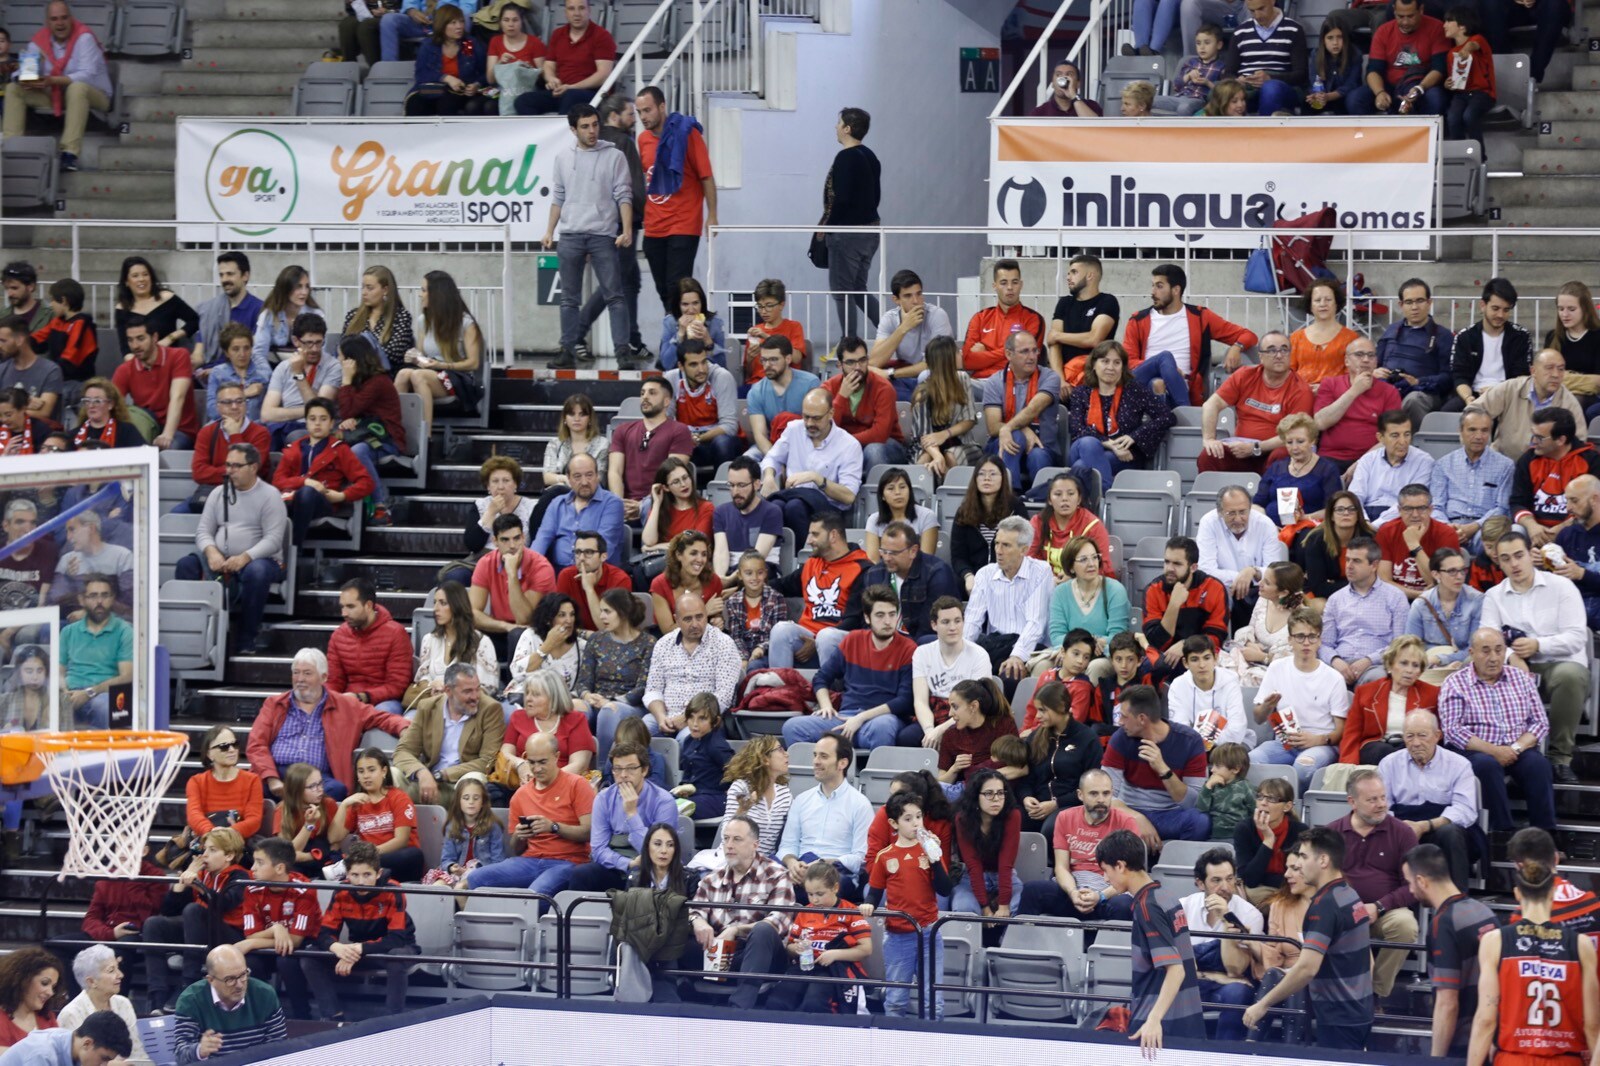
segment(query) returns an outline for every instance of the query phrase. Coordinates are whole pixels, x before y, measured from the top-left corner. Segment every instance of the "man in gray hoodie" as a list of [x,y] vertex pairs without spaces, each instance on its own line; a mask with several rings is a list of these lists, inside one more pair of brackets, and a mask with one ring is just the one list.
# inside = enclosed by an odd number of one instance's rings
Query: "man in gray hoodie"
[[592,263],[598,286],[607,303],[613,344],[619,351],[628,349],[630,328],[620,275],[619,250],[631,246],[633,223],[632,185],[625,156],[611,143],[600,138],[600,117],[593,106],[581,103],[566,115],[577,140],[573,151],[559,155],[554,163],[553,194],[548,224],[542,243],[547,250],[555,244],[556,227],[562,226],[558,251],[561,289],[561,354],[550,366],[560,369],[575,368],[584,267]]
[[180,580],[221,579],[228,590],[239,654],[252,654],[258,650],[258,633],[269,587],[284,578],[284,550],[288,526],[287,510],[278,489],[258,476],[262,457],[255,447],[244,442],[231,445],[226,454],[224,482],[208,496],[196,535],[196,545],[201,551],[178,560],[174,576]]

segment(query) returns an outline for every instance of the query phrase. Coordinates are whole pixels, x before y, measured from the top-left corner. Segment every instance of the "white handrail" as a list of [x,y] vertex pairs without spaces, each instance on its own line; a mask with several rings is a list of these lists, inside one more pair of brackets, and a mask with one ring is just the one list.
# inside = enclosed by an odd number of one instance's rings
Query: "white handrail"
[[[1073,4],[1073,0],[1062,0],[1055,13],[1036,41],[1025,60],[1020,64],[1016,73],[989,116],[991,120],[1002,117],[1014,94],[1026,77],[1030,68],[1037,59],[1041,65],[1041,94],[1048,81],[1048,68],[1045,62],[1048,56],[1048,49],[1055,32]],[[1093,0],[1090,15],[1084,29],[1065,58],[1065,61],[1075,62],[1086,41],[1098,30],[1102,14],[1111,6],[1112,0]],[[1080,68],[1081,80],[1080,87],[1086,90],[1091,83],[1089,79],[1099,71],[1085,72]]]
[[[668,14],[674,5],[674,0],[660,0],[655,10],[596,91],[591,102],[592,106],[598,107],[604,98],[613,88],[631,61],[637,66],[640,60],[640,53],[651,34],[664,16]],[[636,89],[641,88],[640,79],[635,75]],[[554,32],[560,32],[559,28]]]

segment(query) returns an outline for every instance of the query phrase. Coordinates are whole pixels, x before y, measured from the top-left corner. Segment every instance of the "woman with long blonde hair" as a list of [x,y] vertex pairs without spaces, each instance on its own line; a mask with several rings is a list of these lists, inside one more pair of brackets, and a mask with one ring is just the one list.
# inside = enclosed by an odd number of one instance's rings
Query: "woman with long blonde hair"
[[1557,326],[1548,332],[1543,347],[1560,351],[1566,361],[1566,374],[1562,384],[1585,403],[1585,417],[1593,417],[1587,408],[1596,407],[1595,414],[1600,414],[1600,404],[1593,403],[1600,394],[1600,315],[1589,287],[1581,281],[1571,281],[1561,286],[1556,297]]
[[400,299],[397,281],[392,271],[385,266],[376,265],[366,269],[361,276],[359,304],[346,315],[342,329],[343,336],[347,337],[366,333],[384,357],[385,371],[394,374],[415,342],[411,315]]

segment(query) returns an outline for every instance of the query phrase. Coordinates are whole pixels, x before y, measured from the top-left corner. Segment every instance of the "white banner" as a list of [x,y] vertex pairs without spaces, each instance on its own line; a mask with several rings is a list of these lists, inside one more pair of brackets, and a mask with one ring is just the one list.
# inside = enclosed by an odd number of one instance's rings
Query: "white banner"
[[[1427,238],[1406,233],[1432,224],[1435,206],[1435,168],[1438,119],[1421,117],[1337,118],[1190,118],[1162,119],[1008,119],[992,121],[988,224],[997,227],[1037,229],[1053,242],[1052,230],[1068,230],[1070,244],[1114,244],[1128,241],[1131,231],[1226,230],[1193,237],[1195,246],[1254,248],[1275,221],[1295,219],[1328,206],[1336,208],[1338,228],[1376,231],[1370,241],[1357,240],[1357,247],[1426,248]],[[995,236],[997,242],[1018,244],[1015,233]]]
[[413,120],[179,119],[176,176],[176,215],[179,241],[210,241],[218,227],[191,223],[217,220],[224,243],[235,234],[298,242],[311,239],[310,227],[328,224],[416,224],[417,228],[368,238],[398,240],[498,240],[481,226],[510,224],[514,241],[537,241],[547,224],[553,158],[575,142],[563,117],[505,117],[429,122]]

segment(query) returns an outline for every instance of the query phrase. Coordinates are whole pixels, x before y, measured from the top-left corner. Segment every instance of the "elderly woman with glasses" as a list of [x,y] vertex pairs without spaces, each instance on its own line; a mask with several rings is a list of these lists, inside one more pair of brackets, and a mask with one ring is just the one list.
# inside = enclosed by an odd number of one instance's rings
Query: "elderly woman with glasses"
[[1284,885],[1286,864],[1306,826],[1294,814],[1295,792],[1287,780],[1271,777],[1257,785],[1255,810],[1252,818],[1240,822],[1235,828],[1233,844],[1238,875],[1249,899],[1259,907]]
[[1386,677],[1357,686],[1340,744],[1340,761],[1349,764],[1378,765],[1386,756],[1406,749],[1402,741],[1406,716],[1415,711],[1427,711],[1437,716],[1439,688],[1422,680],[1425,657],[1423,641],[1419,637],[1402,635],[1392,642],[1382,656]]
[[1445,676],[1467,666],[1472,633],[1479,627],[1484,595],[1468,584],[1471,568],[1470,556],[1463,549],[1446,547],[1435,550],[1430,559],[1430,566],[1436,585],[1412,601],[1405,629],[1406,634],[1419,638],[1425,646],[1427,671],[1422,677],[1431,684],[1441,684]]
[[[1342,486],[1339,470],[1332,462],[1316,453],[1318,431],[1314,419],[1306,413],[1294,413],[1282,419],[1276,427],[1288,455],[1270,463],[1259,481],[1253,504],[1281,527],[1309,519],[1315,522],[1322,522],[1328,501]],[[1293,507],[1286,514],[1279,498],[1287,489],[1295,492]]]

